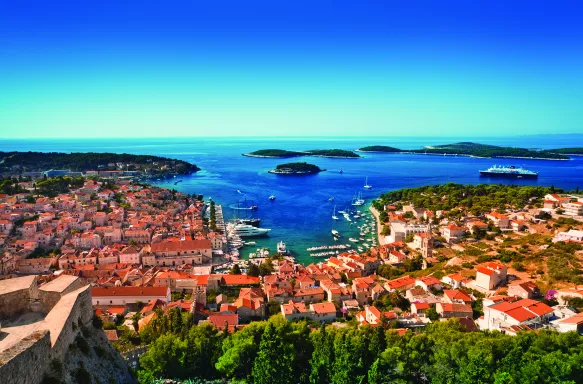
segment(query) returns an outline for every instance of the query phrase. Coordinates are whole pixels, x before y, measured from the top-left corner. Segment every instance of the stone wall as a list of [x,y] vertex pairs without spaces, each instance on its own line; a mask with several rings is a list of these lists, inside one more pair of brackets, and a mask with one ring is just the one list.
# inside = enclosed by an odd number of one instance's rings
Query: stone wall
[[[2,281],[3,285],[11,284],[10,286],[0,294],[0,319],[5,319],[13,317],[21,313],[31,311],[30,306],[31,298],[38,294],[38,290],[36,281],[36,277],[31,276],[7,280]],[[9,283],[13,280],[13,284]]]
[[45,319],[46,326],[49,330],[51,334],[51,357],[61,360],[64,356],[69,346],[75,339],[80,330],[80,326],[89,326],[93,315],[91,303],[90,286],[86,286],[63,296],[50,312]]
[[4,352],[0,353],[0,382],[14,384],[36,384],[41,382],[50,362],[50,336],[48,331],[42,330],[31,334]]

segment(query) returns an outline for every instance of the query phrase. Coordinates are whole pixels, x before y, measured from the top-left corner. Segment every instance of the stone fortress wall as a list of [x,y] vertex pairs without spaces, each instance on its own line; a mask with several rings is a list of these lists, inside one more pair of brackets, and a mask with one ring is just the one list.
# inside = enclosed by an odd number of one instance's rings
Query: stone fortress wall
[[70,345],[74,341],[82,326],[89,326],[93,315],[91,300],[90,285],[84,286],[78,277],[64,275],[38,288],[38,277],[30,276],[0,281],[0,324],[5,323],[4,329],[0,327],[0,382],[20,384],[40,383],[52,359],[62,361]]

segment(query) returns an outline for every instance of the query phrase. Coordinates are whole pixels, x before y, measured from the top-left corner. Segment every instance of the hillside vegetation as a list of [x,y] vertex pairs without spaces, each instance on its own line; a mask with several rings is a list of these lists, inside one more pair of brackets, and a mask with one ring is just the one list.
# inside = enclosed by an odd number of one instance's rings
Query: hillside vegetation
[[400,336],[390,328],[390,323],[373,328],[369,326],[357,327],[349,322],[345,328],[329,326],[312,331],[313,325],[303,321],[291,323],[276,315],[266,322],[254,322],[241,330],[228,334],[220,333],[209,324],[189,327],[186,323],[173,321],[165,316],[158,323],[156,331],[149,327],[139,334],[155,340],[140,360],[141,369],[138,373],[141,383],[155,382],[158,377],[179,379],[196,378],[202,382],[210,380],[260,384],[355,383],[381,384],[386,383],[570,383],[583,382],[583,342],[578,334],[545,331],[521,333],[514,337],[499,333],[467,332],[457,319],[428,325],[426,332],[415,334],[408,332]]
[[474,213],[482,213],[508,206],[522,208],[529,204],[537,204],[546,194],[562,192],[560,190],[550,187],[523,186],[482,184],[478,185],[465,185],[450,183],[441,185],[407,188],[382,194],[374,204],[380,209],[384,206],[400,201],[414,204],[417,207],[421,207],[432,210],[449,210],[459,207],[464,207]]
[[[16,167],[26,171],[45,171],[51,169],[65,169],[73,171],[84,172],[90,170],[109,169],[108,164],[113,163],[133,164],[141,167],[141,169],[148,168],[154,163],[165,163],[172,168],[175,173],[182,174],[189,174],[200,170],[196,165],[180,160],[148,155],[117,154],[113,153],[96,153],[92,152],[82,153],[68,153],[50,152],[46,153],[38,152],[0,152],[0,172],[4,172]],[[136,169],[131,167],[128,170]]]

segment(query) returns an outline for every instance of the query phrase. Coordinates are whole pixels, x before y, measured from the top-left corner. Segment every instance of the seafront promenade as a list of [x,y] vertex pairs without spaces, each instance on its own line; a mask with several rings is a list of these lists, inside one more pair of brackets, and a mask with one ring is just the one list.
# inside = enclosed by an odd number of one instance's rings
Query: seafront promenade
[[383,227],[382,223],[380,222],[379,213],[372,205],[368,207],[370,208],[369,209],[372,213],[376,221],[377,235],[379,245],[383,245],[387,243],[386,238],[386,237],[381,234]]

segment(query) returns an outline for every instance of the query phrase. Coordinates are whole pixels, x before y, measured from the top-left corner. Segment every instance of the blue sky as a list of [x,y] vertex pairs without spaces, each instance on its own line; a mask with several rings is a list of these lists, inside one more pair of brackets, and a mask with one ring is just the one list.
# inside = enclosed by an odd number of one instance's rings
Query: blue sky
[[0,6],[0,137],[97,137],[323,135],[464,135],[489,136],[583,132],[583,24],[583,7],[574,1],[549,2],[523,1],[261,1],[165,2],[155,1],[105,2],[3,2]]

